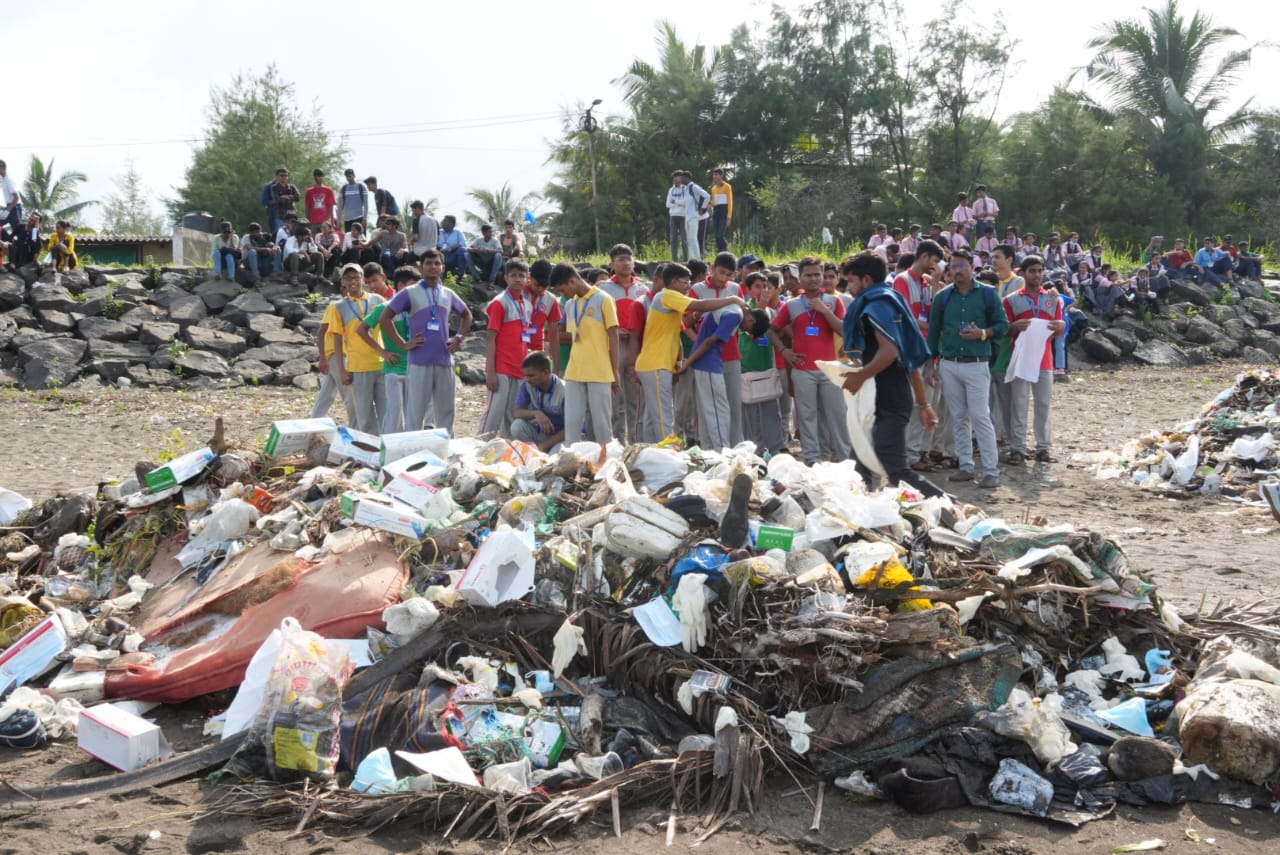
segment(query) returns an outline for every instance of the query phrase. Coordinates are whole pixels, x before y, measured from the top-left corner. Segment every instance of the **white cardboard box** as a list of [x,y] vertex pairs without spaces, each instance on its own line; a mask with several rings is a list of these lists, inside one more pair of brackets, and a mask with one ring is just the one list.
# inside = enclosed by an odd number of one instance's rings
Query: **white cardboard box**
[[347,458],[359,464],[376,469],[380,468],[380,437],[344,427],[339,427],[336,432],[336,439],[330,444],[329,462],[338,463]]
[[111,704],[102,704],[80,711],[77,743],[81,749],[121,771],[133,771],[160,757],[162,748],[161,730],[158,726]]
[[428,530],[429,521],[406,506],[389,497],[383,498],[375,495],[348,492],[342,495],[340,505],[343,515],[351,519],[356,523],[403,536],[421,540]]
[[68,637],[61,620],[53,613],[33,627],[14,643],[0,652],[0,696],[6,694],[10,688],[19,686],[47,671],[56,664],[56,657],[69,647]]
[[400,474],[407,474],[422,482],[437,485],[439,480],[447,473],[448,463],[440,456],[428,449],[420,451],[384,464],[381,470],[385,482]]
[[313,437],[319,436],[332,445],[337,433],[337,425],[332,419],[326,418],[283,420],[273,422],[265,448],[265,454],[270,457],[286,456],[306,451]]
[[169,489],[192,479],[210,464],[217,456],[209,447],[204,447],[176,458],[146,474],[145,479],[150,491],[157,492]]
[[420,451],[428,450],[440,458],[447,458],[449,446],[449,432],[443,428],[434,428],[429,430],[411,431],[387,434],[381,438],[379,465],[385,465]]

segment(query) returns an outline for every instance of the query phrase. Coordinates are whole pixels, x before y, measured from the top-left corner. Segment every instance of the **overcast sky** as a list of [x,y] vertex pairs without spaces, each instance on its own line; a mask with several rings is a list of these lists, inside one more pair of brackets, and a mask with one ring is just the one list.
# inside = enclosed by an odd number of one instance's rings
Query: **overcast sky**
[[[21,182],[30,153],[56,159],[55,170],[78,169],[90,177],[82,198],[107,197],[130,154],[157,201],[181,183],[194,146],[204,127],[210,88],[238,73],[257,74],[274,61],[306,110],[315,103],[329,130],[346,134],[358,174],[373,174],[404,203],[415,197],[438,197],[441,214],[471,208],[466,191],[510,182],[517,195],[541,190],[554,173],[546,163],[549,146],[559,136],[561,111],[601,97],[601,112],[623,111],[619,91],[613,84],[635,57],[656,60],[655,25],[661,18],[671,20],[686,43],[723,44],[736,23],[767,21],[771,4],[757,0],[649,0],[639,3],[586,0],[390,3],[312,0],[296,3],[170,0],[70,1],[4,3],[1,51],[11,82],[0,137],[0,157]],[[1107,19],[1138,14],[1145,4],[1118,0],[1077,0],[1047,8],[1034,0],[982,0],[973,4],[977,21],[1004,26],[1020,41],[998,114],[1005,116],[1036,104],[1090,56],[1084,44]],[[1249,0],[1223,5],[1187,0],[1185,10],[1207,9],[1217,24],[1239,28],[1254,42],[1275,34],[1280,15],[1276,0]],[[1259,51],[1239,82],[1240,102],[1250,95],[1260,107],[1279,107],[1280,55]],[[927,9],[926,18],[942,4],[905,0],[907,10]],[[290,164],[300,177],[308,165]]]

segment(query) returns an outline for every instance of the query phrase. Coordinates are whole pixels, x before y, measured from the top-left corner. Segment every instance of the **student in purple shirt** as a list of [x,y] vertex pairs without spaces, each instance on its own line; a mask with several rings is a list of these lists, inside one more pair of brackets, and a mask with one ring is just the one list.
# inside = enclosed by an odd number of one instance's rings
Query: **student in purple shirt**
[[[408,366],[406,384],[405,430],[421,430],[430,414],[433,425],[453,432],[455,384],[452,355],[470,330],[473,320],[471,311],[458,295],[442,284],[444,262],[440,250],[430,249],[422,254],[423,280],[399,292],[390,301],[379,322],[384,337],[408,352]],[[400,313],[407,313],[410,338],[405,342],[392,322]],[[449,337],[450,314],[461,315],[459,334]]]

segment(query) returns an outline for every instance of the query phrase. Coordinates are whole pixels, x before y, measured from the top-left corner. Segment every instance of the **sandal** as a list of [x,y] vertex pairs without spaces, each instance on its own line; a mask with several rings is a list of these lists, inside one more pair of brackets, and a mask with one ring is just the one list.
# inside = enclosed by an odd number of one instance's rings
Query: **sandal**
[[1019,465],[1025,463],[1027,456],[1022,452],[1015,450],[1011,450],[1005,455],[1004,462],[1008,464]]
[[931,461],[926,457],[922,457],[911,465],[911,469],[917,472],[926,473],[937,472],[941,466]]
[[957,457],[943,456],[937,459],[937,467],[940,469],[959,469],[959,461]]
[[1056,463],[1057,459],[1052,457],[1048,450],[1040,450],[1035,453],[1035,458],[1036,462],[1045,463]]

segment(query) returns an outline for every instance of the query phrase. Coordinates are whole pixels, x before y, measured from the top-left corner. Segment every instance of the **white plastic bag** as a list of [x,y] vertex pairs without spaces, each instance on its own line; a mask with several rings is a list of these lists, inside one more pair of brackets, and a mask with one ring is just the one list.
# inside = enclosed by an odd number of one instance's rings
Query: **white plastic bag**
[[1061,719],[1062,699],[1057,693],[1050,693],[1040,700],[1035,699],[1021,687],[1014,687],[1006,704],[993,712],[982,714],[979,719],[982,725],[999,734],[1020,740],[1029,744],[1038,760],[1045,764],[1055,764],[1063,757],[1075,752],[1077,747],[1071,739],[1069,731]]
[[9,525],[22,512],[32,507],[31,500],[20,494],[4,488],[0,488],[0,525]]
[[655,492],[669,484],[683,479],[689,470],[689,460],[687,454],[668,448],[647,447],[637,455],[633,465],[644,475],[644,484],[650,491]]
[[1186,486],[1194,475],[1199,463],[1199,435],[1193,434],[1189,437],[1185,451],[1174,460],[1171,475],[1168,479],[1177,486]]
[[414,597],[408,600],[391,606],[384,610],[382,617],[387,629],[395,638],[399,644],[404,645],[430,628],[439,619],[439,610],[432,602],[422,597]]
[[1269,433],[1264,433],[1257,437],[1238,437],[1229,448],[1227,453],[1230,458],[1240,460],[1250,460],[1256,462],[1261,462],[1267,458],[1275,444],[1274,437]]

